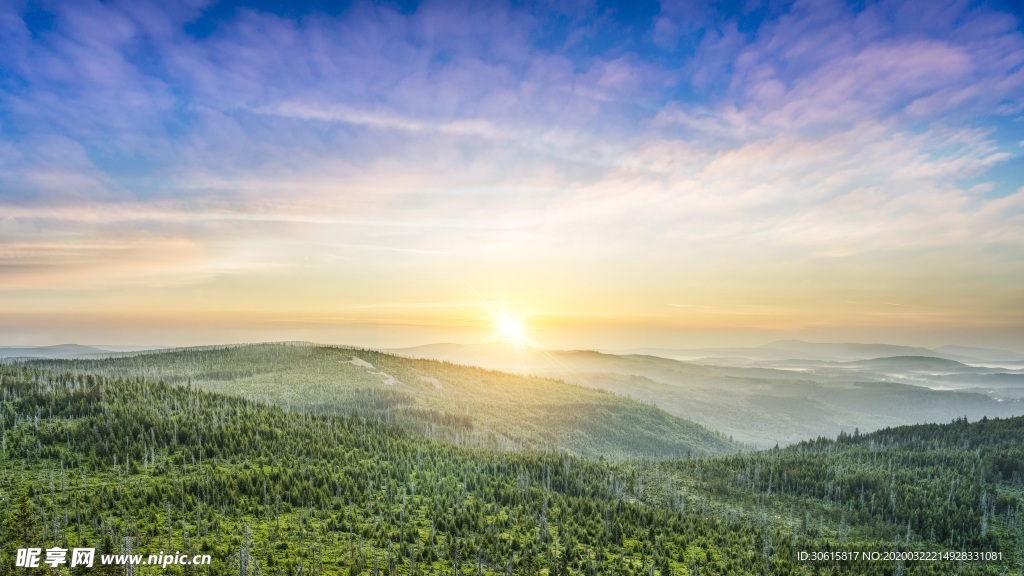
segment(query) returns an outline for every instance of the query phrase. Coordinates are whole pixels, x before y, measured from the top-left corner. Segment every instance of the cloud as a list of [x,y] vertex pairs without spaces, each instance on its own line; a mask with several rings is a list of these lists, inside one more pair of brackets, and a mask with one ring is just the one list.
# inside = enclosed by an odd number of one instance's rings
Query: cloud
[[[933,250],[1022,245],[1020,194],[972,190],[973,182],[1016,153],[999,143],[1000,111],[1021,110],[1024,42],[1013,17],[955,2],[900,3],[870,2],[858,11],[841,2],[785,3],[729,13],[686,2],[668,5],[642,23],[636,40],[606,14],[428,2],[406,12],[359,1],[338,15],[312,13],[296,19],[245,8],[231,12],[198,38],[185,25],[205,14],[202,3],[54,3],[52,28],[30,31],[21,7],[0,13],[5,79],[0,82],[0,236],[8,255],[0,282],[44,287],[101,271],[104,285],[166,282],[175,277],[198,283],[219,275],[298,265],[300,247],[319,263],[340,256],[389,262],[420,252],[483,268],[497,257],[544,263],[564,254],[613,266],[669,260],[681,253],[789,251],[809,260],[900,249]],[[145,259],[164,242],[164,257]],[[142,237],[137,251],[125,243]]]
[[274,108],[265,110],[256,110],[257,113],[272,115],[293,119],[335,122],[411,132],[436,132],[460,135],[473,135],[491,138],[499,137],[499,133],[487,120],[456,120],[445,122],[425,122],[412,117],[404,116],[387,111],[378,112],[355,109],[343,105],[329,104],[325,106],[299,102],[284,102]]
[[[787,133],[726,149],[703,149],[668,140],[648,145],[625,162],[620,170],[592,185],[578,189],[571,203],[585,208],[573,212],[566,205],[559,226],[598,230],[632,221],[646,228],[635,238],[648,248],[718,244],[799,248],[807,254],[855,254],[914,248],[940,249],[992,242],[1024,242],[1020,227],[1007,213],[989,208],[996,201],[954,184],[956,180],[977,176],[1007,157],[980,133],[971,130],[917,134],[896,130],[886,124],[868,122],[853,129],[811,140]],[[618,236],[608,243],[622,243]]]

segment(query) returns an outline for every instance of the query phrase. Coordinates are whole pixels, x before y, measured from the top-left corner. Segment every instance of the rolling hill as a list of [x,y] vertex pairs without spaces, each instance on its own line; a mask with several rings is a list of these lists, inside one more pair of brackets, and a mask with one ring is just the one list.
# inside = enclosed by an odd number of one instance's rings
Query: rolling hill
[[683,456],[728,453],[737,449],[719,433],[644,403],[600,390],[542,377],[517,375],[429,360],[411,359],[374,351],[293,343],[179,349],[100,359],[32,360],[29,365],[61,371],[168,382],[273,403],[286,408],[312,412],[355,413],[378,420],[394,423],[423,434],[461,444],[502,449],[537,448],[563,450],[586,456],[614,458]]

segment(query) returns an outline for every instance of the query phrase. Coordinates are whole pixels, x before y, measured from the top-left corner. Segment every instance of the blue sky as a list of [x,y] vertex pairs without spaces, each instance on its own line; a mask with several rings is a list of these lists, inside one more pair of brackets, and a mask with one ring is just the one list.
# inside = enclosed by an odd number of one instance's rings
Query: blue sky
[[164,344],[301,337],[373,345],[474,336],[500,308],[522,316],[553,345],[589,346],[759,343],[777,337],[996,345],[1024,350],[1024,36],[1020,11],[1002,2],[748,2],[547,3],[9,2],[0,5],[0,322],[8,343],[147,340]]

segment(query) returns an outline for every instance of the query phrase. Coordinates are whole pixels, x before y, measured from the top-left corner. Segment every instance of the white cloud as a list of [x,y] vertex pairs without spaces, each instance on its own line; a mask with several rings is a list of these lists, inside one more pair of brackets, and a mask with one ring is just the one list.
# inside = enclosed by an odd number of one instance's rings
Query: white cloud
[[[228,268],[273,266],[295,260],[288,241],[319,249],[464,255],[510,253],[542,259],[560,249],[624,255],[655,252],[663,257],[723,245],[737,250],[770,247],[813,255],[855,254],[894,248],[935,249],[1021,243],[1019,193],[995,200],[959,184],[1008,159],[979,115],[1020,96],[1024,43],[1018,30],[997,18],[958,8],[926,14],[931,31],[906,28],[884,3],[854,14],[841,3],[805,3],[750,33],[711,13],[699,15],[706,32],[691,62],[669,62],[624,49],[574,58],[557,47],[533,45],[537,16],[512,9],[447,11],[434,7],[410,15],[363,3],[338,17],[314,16],[297,21],[244,10],[202,40],[186,36],[179,25],[197,10],[186,6],[173,19],[156,4],[111,4],[90,12],[62,3],[55,29],[42,41],[23,34],[9,13],[4,21],[11,47],[7,62],[25,84],[0,94],[25,138],[0,142],[0,235],[13,246],[30,247],[42,231],[62,231],[49,259],[69,258],[71,242],[103,249],[137,233],[197,247],[202,258],[165,261],[167,274],[195,265],[198,279]],[[692,5],[683,3],[650,23],[656,40],[667,47]],[[137,281],[139,274],[163,275],[158,261],[149,267],[107,269],[108,282]],[[282,247],[259,254],[236,248],[270,234]],[[88,35],[99,17],[110,23],[101,34]],[[686,89],[697,92],[692,99],[673,96]]]

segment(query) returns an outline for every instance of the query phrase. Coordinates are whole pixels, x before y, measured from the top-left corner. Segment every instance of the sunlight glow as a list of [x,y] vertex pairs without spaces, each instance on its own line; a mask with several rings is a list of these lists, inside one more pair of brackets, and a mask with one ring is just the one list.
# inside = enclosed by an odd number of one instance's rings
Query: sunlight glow
[[498,335],[504,340],[510,343],[517,344],[527,343],[529,339],[526,335],[525,328],[522,319],[508,314],[500,314],[496,320],[496,327]]

